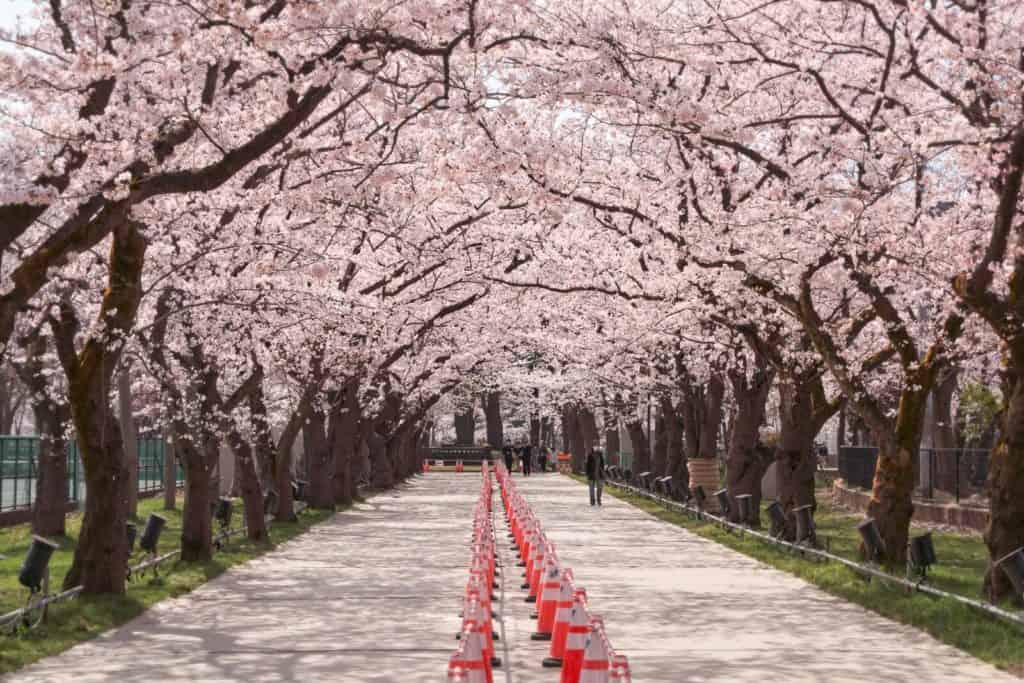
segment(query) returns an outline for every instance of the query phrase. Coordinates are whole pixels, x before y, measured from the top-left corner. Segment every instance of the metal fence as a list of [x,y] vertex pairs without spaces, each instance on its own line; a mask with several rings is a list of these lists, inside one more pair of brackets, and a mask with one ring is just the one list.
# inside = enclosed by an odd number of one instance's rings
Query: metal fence
[[[40,444],[38,436],[0,436],[0,512],[31,508],[35,498],[37,474],[37,463]],[[139,464],[138,491],[151,492],[163,489],[164,460],[167,456],[164,439],[148,437],[138,439]],[[67,500],[80,503],[85,497],[84,474],[76,443],[71,441],[67,449]],[[176,483],[180,486],[184,480],[184,474],[180,464],[176,464]]]
[[[919,450],[919,493],[929,499],[949,498],[959,502],[964,498],[986,495],[990,453],[989,449],[924,449]],[[872,488],[879,449],[872,447],[858,447],[842,446],[839,451],[839,474],[848,484],[867,489]]]

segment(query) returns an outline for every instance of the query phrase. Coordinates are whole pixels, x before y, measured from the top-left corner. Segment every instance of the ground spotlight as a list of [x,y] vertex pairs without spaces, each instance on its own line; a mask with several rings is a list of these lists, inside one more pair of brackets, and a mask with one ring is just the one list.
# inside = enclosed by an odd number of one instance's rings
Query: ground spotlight
[[134,552],[137,535],[137,525],[132,522],[126,522],[126,537],[128,548],[128,555],[130,556]]
[[41,591],[48,576],[48,565],[53,552],[58,548],[57,544],[39,536],[32,536],[32,542],[19,572],[18,579],[21,584],[29,589],[33,594]]
[[912,537],[909,544],[909,569],[913,570],[922,580],[927,578],[927,572],[929,567],[937,562],[933,541],[931,533],[927,533],[920,536]]
[[139,543],[140,548],[148,553],[156,554],[160,536],[167,520],[163,517],[152,512],[148,519]]
[[691,488],[691,493],[699,511],[704,509],[706,502],[706,493],[701,485],[697,485]]
[[813,520],[813,505],[804,505],[793,509],[796,521],[796,542],[813,542],[815,530]]
[[995,567],[1000,567],[1013,586],[1014,591],[1018,598],[1024,599],[1024,547],[1017,549],[1003,557],[995,563]]
[[771,522],[771,535],[776,538],[782,535],[785,529],[786,521],[786,515],[780,502],[776,500],[767,506],[767,511],[769,514]]
[[867,518],[856,527],[862,539],[868,561],[873,562],[878,562],[884,554],[885,550],[883,539],[882,539],[876,522],[874,518]]
[[731,510],[727,489],[723,488],[715,492],[715,496],[719,506],[722,517],[728,517]]
[[270,489],[264,494],[263,503],[264,514],[275,514],[276,512],[278,500],[278,496],[275,490]]
[[649,487],[650,472],[648,470],[637,475],[641,488],[648,489]]
[[222,529],[226,529],[230,527],[233,509],[233,503],[231,499],[227,497],[223,497],[218,500],[214,516],[220,525]]
[[308,487],[308,482],[303,480],[296,480],[292,482],[293,499],[297,501],[305,501]]
[[741,494],[735,496],[738,509],[737,513],[740,524],[750,525],[753,521],[753,502],[751,494]]

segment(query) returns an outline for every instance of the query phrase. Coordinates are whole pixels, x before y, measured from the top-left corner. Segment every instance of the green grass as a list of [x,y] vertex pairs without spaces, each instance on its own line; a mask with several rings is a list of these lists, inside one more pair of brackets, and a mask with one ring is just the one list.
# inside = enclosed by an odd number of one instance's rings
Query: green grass
[[[189,592],[233,566],[255,558],[330,516],[330,512],[305,510],[294,523],[274,523],[269,527],[270,545],[252,544],[242,536],[232,537],[222,552],[216,552],[212,561],[204,563],[186,563],[169,561],[161,565],[159,578],[154,579],[151,573],[130,583],[124,596],[85,597],[52,605],[46,623],[33,630],[13,636],[0,634],[0,673],[9,672],[43,658],[63,651],[82,641],[88,640],[141,614],[145,609],[164,598],[178,596]],[[17,582],[17,574],[31,539],[29,524],[0,529],[0,561],[0,615],[22,607],[28,591]],[[139,501],[140,534],[146,517],[154,511],[168,519],[159,544],[160,555],[178,548],[181,525],[181,498],[176,510],[163,511],[163,497],[156,497]],[[57,590],[71,561],[82,517],[75,513],[67,518],[68,536],[50,539],[61,545],[50,561],[53,590]],[[233,525],[241,524],[240,510],[236,510]]]
[[[667,510],[655,502],[609,486],[607,492],[665,521],[671,523],[801,578],[828,592],[889,618],[922,629],[942,641],[1018,676],[1024,676],[1024,629],[995,619],[951,599],[933,597],[918,593],[908,594],[903,588],[877,580],[869,582],[849,568],[836,563],[814,562],[752,537],[724,530],[721,526],[695,520],[688,515]],[[987,551],[980,537],[972,535],[932,531],[938,563],[929,573],[932,585],[943,590],[973,598],[981,598],[981,587],[987,560]],[[832,506],[826,495],[819,495],[815,524],[819,537],[828,537],[831,553],[858,560],[859,539],[855,526],[862,517]]]

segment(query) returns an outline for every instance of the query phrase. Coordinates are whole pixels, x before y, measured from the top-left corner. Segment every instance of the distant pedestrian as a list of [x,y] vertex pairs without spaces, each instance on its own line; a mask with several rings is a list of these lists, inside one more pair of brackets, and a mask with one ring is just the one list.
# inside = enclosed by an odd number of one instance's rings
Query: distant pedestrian
[[522,447],[521,457],[522,461],[523,473],[524,476],[530,476],[532,469],[532,464],[531,460],[532,458],[531,447],[527,444]]
[[542,473],[546,472],[548,453],[548,447],[541,447],[538,457],[539,471]]
[[603,488],[605,461],[601,449],[594,449],[587,455],[585,468],[588,482],[591,506],[597,505],[601,507],[601,500]]
[[505,461],[506,469],[511,476],[514,466],[514,452],[512,446],[508,444],[506,444],[503,449],[504,461]]

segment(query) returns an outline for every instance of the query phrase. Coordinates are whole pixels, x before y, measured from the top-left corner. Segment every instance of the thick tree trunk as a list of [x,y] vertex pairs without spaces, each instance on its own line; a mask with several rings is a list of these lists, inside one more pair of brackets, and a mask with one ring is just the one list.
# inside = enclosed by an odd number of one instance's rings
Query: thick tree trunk
[[181,547],[181,560],[187,562],[206,561],[212,558],[213,551],[212,538],[212,518],[211,505],[215,500],[213,474],[213,465],[219,458],[219,448],[215,439],[208,435],[204,438],[204,442],[197,445],[188,437],[183,437],[179,434],[179,448],[182,456],[185,475],[185,497],[182,518]]
[[985,590],[990,600],[997,601],[1011,595],[1012,588],[1002,570],[993,568],[993,563],[1024,544],[1024,377],[1019,374],[1009,377],[1004,388],[1005,400],[1002,428],[998,442],[992,452],[989,466],[988,485],[990,500],[990,518],[984,536],[990,557],[990,566],[985,578]]
[[816,468],[813,451],[817,428],[814,422],[811,396],[806,387],[781,378],[778,384],[780,431],[775,451],[777,497],[787,517],[786,538],[792,540],[795,535],[795,520],[792,514],[794,508],[806,505],[816,505],[814,493],[814,473]]
[[73,340],[77,329],[77,318],[69,302],[60,306],[60,319],[53,322],[59,357],[69,381],[69,400],[87,487],[85,512],[72,564],[63,584],[68,588],[81,584],[85,594],[124,593],[128,552],[125,530],[127,519],[126,498],[129,475],[126,469],[120,426],[110,405],[112,373],[120,358],[122,347],[117,340],[129,331],[134,323],[141,294],[141,280],[146,244],[137,224],[126,221],[114,227],[109,269],[110,276],[98,317],[103,333],[92,336],[78,354]]
[[308,503],[313,509],[334,509],[334,479],[337,469],[334,461],[335,451],[327,437],[327,417],[321,409],[313,409],[302,428],[305,458],[309,468]]
[[646,433],[642,424],[639,420],[634,418],[626,423],[627,432],[631,443],[633,453],[632,472],[637,473],[650,470],[651,465],[650,448]]
[[672,476],[679,487],[688,488],[689,479],[683,441],[683,426],[679,411],[670,400],[664,399],[662,403],[662,411],[665,423],[665,438],[667,450],[666,457],[667,465],[663,475]]
[[573,452],[573,472],[582,473],[585,467],[586,454],[599,445],[599,437],[595,415],[590,409],[581,408],[577,411],[578,419],[578,426],[577,439],[579,448]]
[[67,505],[67,442],[63,436],[63,428],[59,429],[54,432],[44,431],[38,410],[35,410],[37,429],[41,431],[37,470],[36,497],[33,510],[32,525],[33,533],[45,537],[66,535],[65,521]]
[[731,503],[731,519],[739,522],[738,507],[735,503],[735,496],[743,494],[751,495],[753,518],[747,521],[753,526],[760,527],[761,482],[772,460],[772,451],[762,446],[759,437],[760,428],[764,421],[765,409],[772,382],[772,374],[762,368],[755,371],[749,382],[744,371],[731,372],[730,378],[733,389],[733,398],[736,408],[728,446],[726,483]]
[[276,450],[273,442],[269,424],[269,419],[262,385],[257,387],[249,396],[249,406],[254,436],[253,441],[253,447],[259,468],[261,485],[265,492],[276,488]]
[[576,429],[576,418],[574,409],[567,406],[562,408],[561,417],[561,422],[562,426],[561,435],[561,452],[566,453],[571,453],[572,449],[572,443]]
[[334,477],[334,502],[338,505],[345,506],[353,504],[356,494],[356,478],[358,474],[355,470],[357,463],[356,451],[359,441],[359,429],[358,380],[352,379],[345,383],[342,393],[342,399],[337,407],[332,411],[329,422],[330,445],[334,453],[335,472]]
[[621,451],[621,446],[618,425],[618,418],[607,412],[604,417],[604,422],[603,426],[605,438],[605,449],[606,457],[618,457]]
[[366,438],[366,444],[368,448],[371,472],[370,477],[370,485],[375,489],[383,490],[391,488],[394,484],[394,472],[388,455],[386,439],[375,431],[371,431]]
[[934,469],[931,473],[934,489],[952,494],[957,490],[957,472],[956,458],[951,451],[956,448],[955,426],[952,408],[953,398],[957,387],[958,371],[954,368],[945,371],[936,382],[931,395],[931,409],[927,411],[923,435],[933,449],[940,449],[927,465]]
[[919,391],[903,390],[901,397],[893,433],[874,433],[879,450],[871,497],[866,514],[875,519],[885,545],[884,561],[887,565],[898,568],[903,566],[906,561],[910,522],[913,514],[913,495],[917,482],[917,464],[926,397]]
[[551,417],[544,417],[542,419],[541,440],[542,444],[550,448],[554,448],[554,424]]
[[536,446],[540,445],[541,427],[541,419],[537,416],[531,416],[530,421],[530,443],[532,446]]
[[289,430],[287,426],[276,448],[275,486],[278,496],[278,507],[275,517],[276,521],[290,522],[296,519],[294,508],[294,499],[291,486],[292,480],[293,448],[300,429]]
[[504,445],[503,426],[501,411],[500,392],[487,392],[484,396],[482,402],[482,406],[485,417],[487,438],[488,444],[494,448],[500,448]]
[[44,536],[64,536],[67,498],[67,443],[64,430],[71,419],[69,405],[52,401],[47,390],[47,380],[44,372],[43,357],[47,351],[47,343],[41,335],[36,334],[25,342],[26,350],[26,360],[15,367],[24,384],[29,389],[31,404],[40,441],[40,448],[37,465],[36,495],[33,508],[32,527],[33,534]]
[[471,446],[474,444],[475,426],[475,416],[473,408],[471,406],[467,411],[455,415],[454,423],[456,431],[456,440],[458,445],[463,446]]
[[230,429],[227,436],[228,443],[235,457],[235,479],[243,501],[246,524],[247,538],[256,542],[264,542],[268,540],[263,503],[263,498],[257,469],[251,446],[242,436],[237,429]]
[[130,481],[135,483],[129,485],[127,494],[128,516],[133,519],[137,518],[139,466],[138,434],[133,413],[130,371],[128,367],[123,366],[118,374],[118,399],[120,422],[127,466]]

